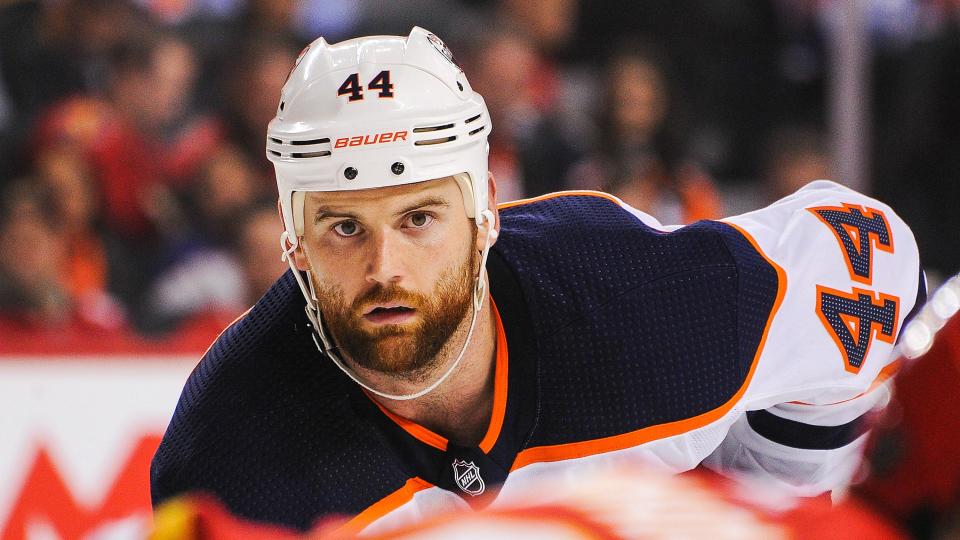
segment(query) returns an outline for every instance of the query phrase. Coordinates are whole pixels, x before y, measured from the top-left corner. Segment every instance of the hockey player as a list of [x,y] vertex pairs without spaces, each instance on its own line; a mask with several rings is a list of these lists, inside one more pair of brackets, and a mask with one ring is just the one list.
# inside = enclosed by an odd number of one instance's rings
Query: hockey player
[[904,321],[925,296],[916,245],[909,229],[888,206],[828,181],[817,181],[766,208],[720,221],[671,228],[601,192],[565,192],[496,206],[494,179],[487,174],[488,112],[441,40],[416,27],[407,37],[373,36],[330,45],[321,38],[304,50],[282,91],[277,115],[267,130],[267,156],[275,165],[283,224],[282,251],[291,268],[248,313],[222,333],[190,376],[150,473],[155,504],[187,490],[211,492],[241,517],[306,529],[323,515],[344,514],[352,531],[377,532],[452,508],[506,504],[532,479],[554,472],[575,483],[579,475],[625,461],[642,461],[678,473],[702,464],[728,475],[758,477],[794,495],[816,495],[846,485],[857,468],[866,427],[860,418],[887,398],[886,381],[897,367],[890,355]]

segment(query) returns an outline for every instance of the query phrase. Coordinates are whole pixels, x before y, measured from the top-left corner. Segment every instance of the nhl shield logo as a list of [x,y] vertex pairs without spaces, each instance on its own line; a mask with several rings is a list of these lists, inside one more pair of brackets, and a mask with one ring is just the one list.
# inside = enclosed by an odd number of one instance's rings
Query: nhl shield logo
[[461,490],[472,496],[477,496],[482,494],[485,489],[485,485],[480,473],[479,467],[475,465],[472,461],[468,462],[460,459],[455,459],[452,464],[456,483]]

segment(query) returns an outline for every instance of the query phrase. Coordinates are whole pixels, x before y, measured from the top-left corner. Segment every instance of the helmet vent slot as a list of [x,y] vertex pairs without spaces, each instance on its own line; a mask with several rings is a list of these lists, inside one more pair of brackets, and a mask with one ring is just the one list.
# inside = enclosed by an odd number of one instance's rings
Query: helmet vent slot
[[289,154],[293,158],[306,158],[323,157],[331,155],[331,151],[319,151],[315,152],[296,152]]
[[432,126],[415,128],[413,130],[414,133],[419,133],[436,131],[453,128],[455,124],[451,123],[449,124],[440,125],[436,126]]
[[465,120],[465,124],[468,124],[473,122],[480,118],[482,116],[482,112],[481,114],[478,114]]
[[484,130],[486,126],[482,126],[480,127],[475,129],[469,132],[468,135],[471,136],[476,134]]
[[322,139],[302,140],[291,140],[291,144],[299,146],[303,145],[322,144],[331,142],[329,138],[320,138]]
[[268,156],[272,156],[280,158],[291,158],[296,159],[323,157],[332,155],[331,141],[328,137],[312,139],[290,139],[285,137],[269,136],[267,143]]
[[417,141],[414,143],[416,147],[417,146],[432,145],[441,144],[453,141],[457,139],[457,136],[451,136],[449,137],[442,138],[423,140]]

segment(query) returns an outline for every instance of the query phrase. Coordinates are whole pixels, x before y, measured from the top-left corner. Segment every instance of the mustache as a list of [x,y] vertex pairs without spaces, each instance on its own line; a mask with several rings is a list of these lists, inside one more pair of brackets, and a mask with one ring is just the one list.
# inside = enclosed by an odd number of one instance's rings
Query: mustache
[[385,286],[377,284],[354,300],[352,308],[357,311],[361,310],[365,305],[374,304],[389,303],[394,302],[410,307],[416,307],[424,304],[426,299],[423,295],[410,292],[398,286]]

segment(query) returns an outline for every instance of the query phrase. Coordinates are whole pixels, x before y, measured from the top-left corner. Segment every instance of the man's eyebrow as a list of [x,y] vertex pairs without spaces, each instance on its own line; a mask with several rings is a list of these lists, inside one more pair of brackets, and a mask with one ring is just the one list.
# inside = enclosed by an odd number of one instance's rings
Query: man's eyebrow
[[[394,215],[399,216],[420,208],[432,206],[440,206],[446,208],[450,207],[450,203],[445,198],[437,196],[427,196],[420,199],[398,211]],[[328,206],[319,206],[315,212],[314,223],[317,223],[324,219],[333,218],[347,218],[356,220],[360,219],[359,215],[354,213]]]
[[359,216],[349,212],[338,210],[331,207],[323,206],[319,206],[315,212],[314,223],[319,223],[322,219],[331,218],[350,218],[355,220],[359,220]]
[[399,216],[420,208],[432,206],[441,206],[445,208],[450,208],[450,203],[445,198],[437,196],[427,196],[407,206],[395,213],[395,216]]

